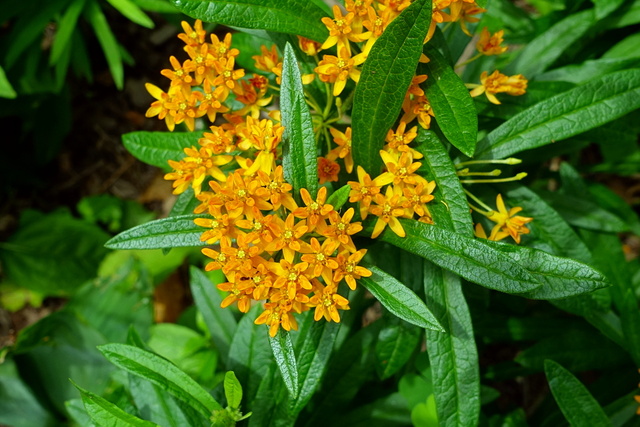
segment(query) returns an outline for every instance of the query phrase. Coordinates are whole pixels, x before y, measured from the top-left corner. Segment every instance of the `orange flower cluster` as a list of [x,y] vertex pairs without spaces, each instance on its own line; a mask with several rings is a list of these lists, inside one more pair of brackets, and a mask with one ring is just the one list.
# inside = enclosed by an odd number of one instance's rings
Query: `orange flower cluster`
[[257,118],[261,109],[270,103],[272,97],[267,95],[268,81],[266,77],[254,74],[248,81],[239,80],[245,76],[245,70],[235,68],[235,59],[240,52],[231,46],[232,37],[229,32],[221,41],[215,34],[210,34],[210,43],[206,41],[206,33],[203,29],[201,20],[197,20],[193,28],[187,22],[182,22],[184,33],[177,35],[185,44],[184,49],[190,58],[181,63],[174,57],[170,57],[171,69],[162,70],[161,74],[171,80],[169,90],[165,92],[153,84],[147,83],[146,88],[155,99],[146,113],[147,118],[157,116],[161,120],[165,120],[167,126],[172,132],[176,125],[184,122],[190,131],[195,129],[195,119],[206,116],[210,122],[215,121],[217,114],[230,112],[230,108],[224,104],[231,92],[235,95],[235,99],[245,106],[234,113],[241,116],[249,114]]
[[[358,181],[347,182],[351,187],[349,202],[358,202],[361,216],[363,220],[370,214],[378,217],[371,237],[375,238],[380,235],[387,225],[400,237],[405,237],[406,234],[398,218],[413,218],[416,214],[422,222],[433,223],[431,215],[426,204],[434,199],[433,192],[435,188],[435,181],[428,181],[416,173],[420,166],[421,162],[414,162],[414,158],[422,158],[421,154],[407,145],[417,136],[416,126],[406,131],[406,123],[402,121],[396,131],[390,130],[387,135],[385,149],[380,151],[380,155],[385,165],[385,171],[374,179],[359,165],[357,169]],[[381,190],[386,186],[386,191]]]
[[509,236],[513,238],[516,243],[520,244],[520,235],[527,234],[531,231],[525,225],[534,219],[529,217],[515,216],[518,212],[522,211],[522,207],[515,207],[507,210],[501,195],[499,193],[496,200],[497,211],[491,211],[485,216],[490,220],[496,223],[488,238],[481,224],[476,224],[475,231],[476,236],[482,238],[495,241],[499,241]]
[[[270,118],[259,119],[260,111],[269,105],[271,98],[265,96],[268,83],[267,77],[255,75],[247,80],[240,80],[245,71],[233,69],[233,59],[239,52],[231,47],[231,36],[227,35],[222,43],[213,35],[211,44],[205,43],[201,22],[197,21],[194,29],[183,22],[184,33],[178,36],[188,44],[185,49],[192,58],[181,65],[172,57],[173,71],[162,71],[173,80],[168,93],[159,96],[170,100],[153,102],[148,115],[162,115],[170,128],[183,121],[193,130],[195,119],[204,115],[200,109],[207,93],[215,94],[220,103],[208,118],[213,122],[216,112],[224,112],[225,123],[212,125],[199,141],[199,147],[185,148],[186,157],[178,161],[168,161],[173,171],[165,175],[165,179],[173,181],[174,193],[179,194],[191,187],[200,204],[193,211],[204,216],[194,221],[205,229],[200,239],[209,246],[201,251],[210,259],[205,270],[222,270],[228,280],[217,287],[228,294],[222,303],[222,308],[236,303],[240,311],[247,312],[254,302],[264,301],[264,310],[254,322],[268,325],[270,335],[274,337],[281,326],[284,330],[298,329],[294,314],[314,309],[314,320],[340,321],[339,310],[349,310],[348,300],[337,292],[342,281],[355,290],[357,278],[371,276],[370,271],[358,265],[367,250],[357,250],[351,237],[362,230],[362,224],[352,221],[355,213],[353,207],[340,214],[327,200],[327,188],[321,187],[315,198],[304,188],[299,191],[304,205],[298,206],[291,193],[293,187],[285,181],[281,163],[283,126],[278,122],[279,111],[271,111]],[[274,47],[270,50],[263,46],[262,54],[254,57],[258,69],[281,76],[282,64]],[[233,113],[221,103],[231,92],[245,106]],[[178,116],[173,104],[181,95],[194,100],[185,107],[184,116]],[[321,162],[322,167],[333,177],[339,169]],[[204,92],[192,90],[196,84],[205,88]],[[152,93],[160,90],[152,86]]]

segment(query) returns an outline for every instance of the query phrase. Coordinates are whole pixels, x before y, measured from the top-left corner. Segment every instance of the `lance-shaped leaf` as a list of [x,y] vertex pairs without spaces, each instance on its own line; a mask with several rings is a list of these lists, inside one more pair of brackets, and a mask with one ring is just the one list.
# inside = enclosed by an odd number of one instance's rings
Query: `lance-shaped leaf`
[[600,405],[582,383],[570,372],[557,363],[551,360],[545,360],[544,367],[551,391],[563,414],[572,426],[611,426],[611,422]]
[[[533,276],[509,257],[479,240],[465,237],[457,233],[435,226],[412,220],[400,220],[408,237],[401,238],[390,230],[385,230],[379,237],[383,240],[407,251],[423,257],[437,265],[461,276],[468,280],[486,287],[508,293],[524,293],[535,289],[541,285]],[[372,232],[373,226],[369,225],[366,232]]]
[[522,246],[517,246],[498,242],[486,241],[485,243],[511,258],[530,273],[542,286],[521,295],[533,299],[559,299],[591,292],[610,285],[605,277],[590,266],[571,259],[555,256],[543,251]]
[[300,388],[299,394],[292,405],[291,411],[295,416],[305,407],[320,384],[327,367],[327,363],[333,350],[338,331],[340,327],[339,323],[321,321],[319,322],[313,320],[312,312],[309,312],[307,319],[311,324],[304,336],[300,335],[298,338],[298,343],[302,342],[299,348],[297,359]]
[[218,402],[205,390],[187,374],[166,359],[140,348],[123,344],[108,344],[97,347],[111,363],[130,373],[147,380],[165,390],[176,398],[197,410],[208,419],[214,411],[222,409]]
[[347,201],[349,197],[349,194],[351,190],[351,186],[347,184],[332,193],[327,200],[326,203],[334,207],[335,210],[339,210]]
[[530,78],[542,72],[554,63],[563,53],[567,49],[583,36],[595,22],[593,9],[589,9],[584,11],[570,15],[566,18],[559,22],[532,41],[522,50],[514,62],[507,68],[505,72],[510,73],[523,73],[525,77]]
[[473,156],[477,140],[478,120],[476,109],[468,90],[463,82],[439,51],[428,44],[425,52],[431,62],[419,66],[419,74],[427,74],[428,78],[424,84],[426,94],[432,108],[439,127],[449,142],[469,157]]
[[198,145],[198,141],[202,136],[202,132],[185,132],[181,133],[161,132],[152,132],[140,131],[122,135],[123,144],[133,156],[145,163],[165,169],[169,169],[168,160],[172,160],[177,161],[185,157],[184,148],[187,148]]
[[473,225],[466,196],[450,157],[442,143],[434,132],[420,128],[418,132],[417,142],[420,144],[415,148],[425,156],[420,161],[429,168],[423,175],[429,180],[435,180],[436,186],[434,193],[437,201],[429,203],[429,209],[436,223],[448,229],[470,237],[473,237]]
[[158,425],[155,423],[138,418],[124,411],[114,404],[95,394],[83,389],[71,381],[80,393],[83,403],[88,415],[98,425],[106,425],[116,427],[154,427]]
[[484,159],[495,158],[503,158],[519,152],[553,143],[604,124],[640,107],[640,69],[632,69],[609,74],[580,86],[538,103],[510,119],[491,132],[479,143],[476,158]]
[[379,378],[383,380],[389,378],[401,369],[414,356],[414,352],[422,343],[422,329],[397,318],[388,318],[386,323],[380,331],[378,337],[375,347],[376,364],[376,368]]
[[174,5],[187,15],[208,22],[212,22],[244,28],[268,30],[299,35],[312,39],[322,43],[328,36],[328,31],[321,20],[327,14],[312,1],[284,0],[171,0]]
[[275,360],[281,373],[282,377],[292,399],[296,399],[298,395],[299,391],[298,369],[295,355],[291,339],[289,332],[280,329],[275,337],[269,337],[269,339]]
[[200,269],[193,266],[190,269],[190,287],[194,300],[199,311],[202,315],[215,345],[222,360],[226,363],[232,339],[235,333],[238,324],[230,310],[226,310],[220,307],[222,299],[215,286],[205,275]]
[[318,190],[317,151],[311,116],[305,98],[300,73],[294,52],[291,46],[288,42],[285,47],[282,71],[282,81],[280,95],[280,103],[282,124],[284,128],[283,139],[283,166],[285,178],[293,187],[295,196],[298,196],[300,188],[306,188],[314,199]]
[[464,426],[477,425],[480,407],[480,384],[478,364],[478,356],[470,313],[462,291],[460,278],[433,264],[425,262],[424,273],[424,286],[427,304],[437,318],[446,330],[444,333],[426,330],[427,350],[432,369],[433,381],[439,425],[446,426]]
[[203,229],[192,221],[200,216],[196,215],[182,215],[153,221],[134,227],[119,234],[108,241],[105,246],[111,249],[157,249],[178,247],[205,246],[200,239]]
[[352,144],[355,163],[361,166],[372,176],[376,176],[380,171],[382,164],[378,151],[382,148],[386,133],[396,121],[407,90],[414,75],[422,50],[422,44],[430,26],[432,10],[431,0],[416,0],[395,19],[389,25],[374,45],[365,63],[355,92],[352,114],[353,140]]
[[373,273],[371,277],[362,277],[358,281],[369,290],[383,306],[396,316],[408,322],[423,328],[440,331],[444,331],[441,326],[422,300],[409,288],[388,274],[376,267],[367,267]]

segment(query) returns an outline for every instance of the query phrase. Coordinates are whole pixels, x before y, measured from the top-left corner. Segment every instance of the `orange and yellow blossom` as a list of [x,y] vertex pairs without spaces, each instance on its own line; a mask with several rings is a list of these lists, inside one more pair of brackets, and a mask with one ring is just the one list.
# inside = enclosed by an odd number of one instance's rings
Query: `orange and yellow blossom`
[[184,148],[184,152],[188,156],[177,162],[169,159],[169,165],[175,170],[163,176],[165,179],[173,181],[174,194],[180,194],[186,190],[190,185],[193,188],[196,195],[200,193],[202,183],[206,176],[211,176],[221,181],[226,180],[226,175],[220,170],[219,166],[227,164],[232,161],[233,157],[226,155],[216,155],[211,148],[204,146],[199,149],[194,147]]
[[506,46],[502,47],[504,31],[501,30],[493,34],[491,34],[485,26],[482,31],[479,39],[476,45],[477,50],[484,55],[499,55],[503,53],[507,50]]
[[261,110],[262,110],[271,103],[273,96],[266,96],[268,84],[268,79],[255,73],[252,78],[248,81],[241,81],[242,89],[242,93],[236,96],[236,100],[246,105],[241,109],[237,111],[237,114],[242,115],[250,115],[255,119],[259,118]]
[[467,23],[476,23],[480,21],[480,18],[473,16],[482,13],[486,12],[486,10],[476,5],[474,0],[464,0],[464,2],[458,1],[450,5],[450,18],[452,22],[459,22],[460,25],[463,32],[470,37],[472,37],[472,35],[467,27]]
[[360,215],[363,220],[368,216],[369,208],[374,197],[379,194],[383,185],[380,176],[372,180],[365,170],[360,165],[357,168],[358,181],[349,181],[348,183],[351,188],[349,195],[349,202],[352,203],[359,202]]
[[333,206],[329,204],[325,204],[327,197],[327,187],[320,187],[317,194],[316,200],[313,200],[308,190],[304,188],[300,189],[300,194],[305,206],[303,207],[299,207],[292,212],[295,217],[307,219],[308,229],[309,232],[313,231],[320,222],[323,222],[329,213],[334,210]]
[[362,50],[363,55],[368,55],[372,47],[384,31],[393,18],[392,17],[392,9],[387,9],[383,11],[376,11],[373,7],[369,6],[367,9],[367,17],[363,20],[362,24],[368,31],[371,34]]
[[514,216],[523,209],[520,207],[515,207],[507,210],[500,193],[496,199],[496,205],[499,211],[492,211],[487,216],[488,219],[496,223],[489,237],[489,240],[500,240],[507,236],[511,236],[516,243],[520,243],[520,235],[529,233],[529,229],[525,225],[534,219],[529,217]]
[[490,76],[485,70],[481,75],[481,84],[466,84],[467,88],[472,89],[469,94],[473,97],[475,97],[485,93],[489,101],[494,104],[500,104],[500,101],[494,96],[498,93],[506,93],[513,96],[517,96],[525,94],[528,82],[521,73],[513,76],[507,76],[496,70]]
[[298,35],[297,37],[299,41],[299,46],[302,51],[306,54],[310,56],[316,56],[320,50],[321,44],[315,41]]
[[239,311],[244,313],[248,312],[251,306],[251,303],[253,291],[253,283],[250,281],[240,280],[240,275],[235,272],[227,273],[228,282],[221,283],[217,285],[218,289],[229,293],[229,295],[222,300],[220,307],[225,308],[237,301]]
[[356,249],[351,236],[361,231],[363,228],[360,222],[350,223],[355,213],[354,208],[349,208],[342,216],[335,210],[330,212],[328,216],[329,220],[329,225],[322,225],[318,227],[318,232],[331,241],[338,243],[341,247],[355,253]]
[[340,165],[334,161],[328,158],[324,157],[318,157],[318,170],[319,184],[321,185],[327,182],[338,182],[338,174],[340,170]]
[[330,151],[327,155],[327,158],[333,160],[340,158],[344,159],[345,168],[348,174],[352,172],[354,164],[351,145],[352,140],[351,133],[352,132],[351,127],[347,127],[344,133],[334,128],[329,129],[334,141],[338,146]]
[[340,95],[346,85],[348,77],[357,83],[360,77],[360,71],[356,66],[362,64],[366,58],[362,53],[351,58],[349,51],[343,47],[338,51],[338,57],[331,55],[324,55],[318,66],[314,69],[321,81],[334,84],[333,91],[334,96]]
[[[311,237],[310,244],[306,244],[301,250],[303,253],[300,260],[307,262],[309,264],[309,268],[307,272],[311,277],[315,278],[330,272],[338,268],[338,264],[333,257],[334,252],[338,249],[341,243],[328,239],[324,240],[322,244],[314,237]],[[328,277],[332,277],[332,273]]]
[[291,310],[291,307],[285,304],[271,303],[264,303],[264,310],[257,318],[254,323],[257,324],[265,324],[269,326],[269,335],[274,338],[281,326],[285,331],[297,330],[297,322],[290,310]]
[[367,251],[365,248],[352,253],[347,251],[339,253],[336,259],[338,267],[335,271],[333,278],[334,283],[338,283],[344,279],[351,290],[356,290],[356,280],[362,277],[370,277],[373,273],[365,268],[358,265],[362,258],[363,258]]
[[314,318],[317,321],[324,317],[327,321],[340,322],[340,318],[338,310],[349,310],[348,300],[337,293],[337,286],[333,284],[328,285],[326,287],[316,281],[314,288],[314,294],[309,300],[308,305],[311,307],[315,307]]
[[425,180],[423,178],[415,173],[423,163],[417,162],[413,162],[412,152],[402,152],[400,156],[396,156],[384,150],[380,150],[380,155],[388,170],[382,174],[377,178],[382,185],[392,183],[397,186],[410,185],[414,185]]
[[391,187],[387,187],[385,195],[380,193],[375,195],[374,200],[375,204],[370,207],[370,213],[378,217],[371,238],[375,238],[379,236],[385,228],[388,225],[394,233],[401,237],[406,237],[406,232],[397,218],[405,216],[405,209],[402,205],[401,194],[394,191]]
[[260,47],[261,51],[261,55],[252,56],[252,58],[255,62],[255,67],[259,70],[267,72],[272,73],[274,68],[281,62],[277,50],[275,43],[270,49],[263,45]]
[[325,50],[337,44],[338,51],[340,51],[344,48],[350,55],[351,50],[349,41],[360,42],[364,41],[369,35],[356,32],[352,26],[352,22],[355,16],[354,13],[350,12],[345,15],[343,15],[339,5],[334,5],[332,10],[333,10],[334,19],[326,17],[322,18],[322,21],[329,31],[329,36],[322,45],[321,49]]
[[405,152],[410,152],[414,159],[419,159],[424,156],[418,151],[408,146],[417,136],[417,126],[414,126],[407,131],[406,129],[407,123],[403,121],[401,121],[396,130],[390,129],[387,134],[385,140],[388,144],[384,146],[385,150],[393,153],[395,151],[400,153]]
[[409,186],[403,188],[404,201],[403,201],[402,206],[406,209],[410,210],[412,216],[414,213],[421,217],[431,218],[431,215],[426,205],[426,204],[434,199],[433,192],[435,188],[435,181],[430,181],[432,182],[418,183],[415,187]]
[[402,106],[404,114],[400,120],[409,123],[417,117],[419,125],[425,129],[430,129],[431,118],[435,116],[430,104],[425,95],[411,98],[407,97],[404,101]]
[[177,37],[181,40],[188,46],[198,46],[204,43],[206,35],[206,31],[204,30],[202,24],[202,20],[196,20],[193,29],[186,21],[182,21],[181,25],[184,31],[184,33],[177,34]]

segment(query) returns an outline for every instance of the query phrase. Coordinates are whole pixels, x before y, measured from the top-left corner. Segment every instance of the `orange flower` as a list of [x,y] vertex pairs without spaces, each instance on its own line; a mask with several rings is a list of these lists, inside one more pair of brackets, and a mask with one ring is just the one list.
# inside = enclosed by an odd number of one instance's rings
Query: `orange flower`
[[280,62],[279,57],[276,46],[274,43],[269,50],[265,45],[260,46],[261,51],[261,55],[252,56],[255,62],[255,67],[259,70],[270,73],[274,72],[272,71]]
[[485,26],[482,31],[479,39],[476,45],[477,50],[484,55],[499,55],[503,53],[508,49],[505,45],[505,47],[499,46],[502,44],[504,31],[500,30],[492,35]]
[[282,166],[278,165],[272,173],[268,174],[262,171],[258,171],[258,179],[262,188],[256,190],[256,194],[269,199],[273,206],[273,210],[278,210],[282,205],[292,212],[298,207],[290,193],[292,189],[292,186],[284,180]]
[[402,205],[405,209],[410,209],[412,213],[414,213],[421,217],[427,216],[430,218],[431,216],[427,207],[426,204],[434,199],[432,193],[435,188],[435,181],[430,181],[432,182],[420,183],[413,187],[407,187],[403,188],[403,194],[405,199]]
[[307,277],[306,272],[309,266],[308,262],[293,263],[293,256],[291,253],[288,257],[286,254],[284,259],[281,259],[279,263],[271,262],[268,269],[273,272],[277,277],[273,285],[274,288],[282,288],[286,289],[286,294],[289,300],[294,300],[298,291],[302,289],[311,290],[312,286],[309,277]]
[[204,43],[206,32],[203,28],[202,21],[198,19],[195,22],[193,29],[186,21],[182,21],[181,25],[185,33],[180,33],[177,37],[181,40],[188,46],[198,46]]
[[323,157],[318,157],[318,168],[319,184],[321,185],[327,182],[338,182],[338,174],[340,170],[339,164],[327,158]]
[[334,19],[326,17],[321,19],[329,31],[329,36],[320,48],[323,49],[328,49],[337,44],[338,46],[338,52],[344,48],[350,55],[351,50],[349,44],[349,40],[356,42],[361,42],[365,40],[362,36],[355,34],[352,28],[352,22],[354,18],[354,13],[350,12],[343,16],[340,7],[334,4],[333,10]]
[[251,306],[251,296],[253,292],[252,283],[251,281],[241,280],[238,274],[232,273],[228,275],[229,281],[217,285],[217,288],[223,291],[231,293],[226,297],[224,298],[220,305],[223,309],[237,301],[239,311],[244,313],[248,312]]
[[299,45],[300,49],[306,54],[310,56],[316,56],[320,50],[321,44],[317,42],[304,37],[298,35]]
[[401,237],[405,237],[406,233],[397,217],[401,217],[405,215],[405,210],[401,203],[400,197],[400,193],[394,193],[394,190],[388,186],[385,195],[377,194],[374,198],[376,205],[371,205],[370,210],[371,214],[378,216],[371,238],[377,238],[388,224],[394,233]]
[[388,152],[380,149],[380,154],[386,166],[388,172],[384,173],[377,178],[383,186],[392,182],[398,186],[407,185],[413,185],[423,181],[423,178],[415,174],[415,170],[416,172],[423,163],[417,162],[413,162],[412,152],[402,152],[399,158]]
[[226,236],[233,237],[234,233],[233,232],[235,228],[228,214],[225,214],[215,218],[197,218],[193,220],[196,225],[209,229],[201,234],[200,240],[204,242],[208,245],[216,244],[222,237]]
[[324,218],[332,211],[334,210],[333,206],[325,203],[327,196],[327,187],[321,187],[318,191],[316,200],[314,201],[307,189],[303,188],[300,191],[301,197],[306,206],[304,207],[299,207],[293,211],[293,215],[298,218],[306,218],[309,227],[308,231],[310,232],[314,230],[319,222],[324,222]]
[[349,310],[348,300],[337,293],[337,286],[333,285],[327,286],[326,287],[317,282],[316,286],[314,289],[314,296],[311,297],[308,303],[309,307],[315,307],[314,320],[318,321],[323,317],[328,321],[332,321],[338,323],[340,322],[340,318],[338,310]]
[[242,94],[241,87],[236,85],[236,81],[243,77],[246,72],[242,69],[234,69],[235,63],[235,59],[232,57],[228,58],[221,58],[213,64],[218,74],[214,79],[212,83],[215,86],[226,87],[226,94],[228,94],[229,89],[234,90],[234,93]]
[[451,11],[450,20],[453,22],[459,22],[461,28],[465,34],[471,37],[472,35],[468,29],[466,24],[479,22],[480,18],[473,16],[482,13],[486,12],[486,10],[477,6],[474,1],[468,1],[466,0],[463,2],[458,1],[450,5],[450,13]]
[[417,126],[414,126],[407,131],[406,130],[407,122],[401,121],[395,133],[392,128],[388,132],[385,140],[388,144],[383,148],[386,150],[392,152],[396,150],[401,153],[404,152],[410,152],[415,159],[423,158],[423,155],[418,151],[408,146],[417,136]]
[[418,119],[418,123],[425,129],[430,129],[431,117],[435,117],[433,111],[429,102],[425,96],[417,96],[412,99],[410,98],[405,98],[402,107],[405,114],[402,116],[401,120],[409,123],[417,117]]
[[166,69],[161,70],[161,74],[171,80],[171,87],[177,86],[182,90],[185,96],[189,96],[191,92],[191,86],[195,84],[194,80],[190,73],[195,70],[190,60],[185,61],[183,65],[172,55],[169,60],[174,70]]
[[523,95],[526,91],[528,81],[520,74],[512,76],[507,76],[502,74],[496,70],[490,76],[485,70],[481,75],[481,84],[466,84],[467,87],[471,89],[470,96],[475,97],[485,93],[489,101],[494,104],[500,104],[500,102],[494,95],[498,93],[506,93],[515,96]]
[[[338,264],[332,256],[340,244],[327,238],[321,245],[315,237],[312,237],[309,245],[304,246],[302,250],[305,253],[301,256],[301,260],[306,262],[309,264],[309,268],[308,272],[311,277],[320,277],[324,273],[328,273],[338,268]],[[330,278],[333,274],[330,274],[326,277]]]
[[358,182],[352,181],[347,182],[351,188],[349,202],[353,203],[358,202],[360,207],[360,215],[363,220],[368,216],[369,208],[374,196],[380,192],[381,188],[384,185],[381,181],[380,176],[373,180],[370,177],[361,166],[357,167]]
[[358,265],[362,258],[363,258],[367,251],[366,249],[362,249],[350,254],[347,252],[343,252],[338,255],[336,260],[339,266],[335,272],[333,277],[333,281],[338,284],[343,278],[351,290],[355,290],[356,286],[356,280],[362,277],[369,277],[373,274],[367,269]]
[[241,81],[242,89],[242,94],[236,95],[236,100],[246,105],[235,113],[243,115],[249,114],[255,119],[259,118],[262,109],[271,103],[273,96],[265,96],[267,91],[268,83],[268,79],[255,73],[252,78],[248,81]]
[[301,238],[309,229],[305,221],[300,221],[296,223],[294,215],[290,213],[284,221],[276,216],[270,227],[271,227],[275,237],[272,242],[265,246],[266,252],[273,252],[282,250],[285,258],[293,259],[294,254],[301,251],[303,242]]
[[209,51],[214,58],[217,59],[235,57],[239,55],[239,50],[231,47],[232,37],[232,33],[227,33],[222,41],[214,34],[210,34],[211,44]]
[[356,248],[352,240],[351,236],[362,230],[363,228],[360,222],[351,223],[355,212],[353,208],[349,208],[341,218],[340,215],[337,211],[331,211],[329,214],[329,218],[330,224],[319,227],[318,231],[329,240],[340,244],[343,248],[347,249],[351,252],[355,252]]
[[190,186],[193,188],[196,195],[200,193],[202,183],[207,176],[211,176],[222,181],[226,179],[225,175],[218,166],[228,164],[234,157],[226,155],[216,155],[210,148],[204,147],[198,149],[191,147],[183,150],[188,156],[177,162],[171,160],[167,161],[174,171],[165,175],[164,179],[169,180],[173,180],[174,194],[179,194],[183,192]]
[[351,142],[352,142],[351,133],[352,132],[351,127],[347,127],[344,133],[334,128],[329,129],[334,141],[338,146],[330,151],[327,156],[328,159],[335,160],[336,158],[340,158],[344,159],[345,167],[347,173],[351,173],[353,170],[354,163],[352,155]]
[[222,103],[226,100],[228,93],[224,87],[216,87],[213,91],[208,80],[205,80],[203,90],[203,96],[198,108],[199,114],[203,115],[206,114],[210,122],[214,123],[217,113],[225,113],[230,109]]
[[284,330],[290,331],[292,329],[297,330],[297,322],[289,310],[291,310],[289,306],[276,303],[265,303],[264,308],[266,309],[256,319],[254,323],[257,324],[267,324],[269,327],[269,336],[275,337],[281,325]]
[[361,53],[351,58],[349,51],[343,47],[338,52],[339,56],[324,55],[318,66],[314,70],[318,75],[321,81],[334,84],[333,91],[334,96],[340,95],[346,85],[347,79],[349,78],[358,83],[361,71],[355,67],[361,64],[365,61],[366,57]]
[[499,211],[491,211],[487,217],[492,221],[497,223],[492,230],[489,240],[500,240],[509,235],[513,238],[516,243],[520,243],[520,235],[529,233],[529,229],[525,225],[533,220],[533,218],[517,216],[513,216],[523,209],[520,207],[514,207],[507,211],[506,207],[503,201],[501,194],[498,194],[496,201],[496,205]]

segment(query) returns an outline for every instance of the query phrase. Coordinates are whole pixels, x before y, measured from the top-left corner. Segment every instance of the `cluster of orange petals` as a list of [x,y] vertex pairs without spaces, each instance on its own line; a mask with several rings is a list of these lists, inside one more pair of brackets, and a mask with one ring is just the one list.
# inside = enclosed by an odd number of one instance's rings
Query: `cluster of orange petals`
[[496,223],[488,237],[481,224],[476,224],[475,231],[476,236],[482,238],[495,241],[499,241],[509,236],[511,236],[515,242],[519,244],[521,239],[520,236],[524,234],[528,234],[529,230],[525,225],[533,220],[533,218],[515,215],[523,209],[520,207],[514,207],[508,210],[505,205],[501,195],[499,193],[496,200],[497,211],[491,211],[487,216],[488,219]]
[[525,94],[527,88],[528,82],[523,75],[519,74],[512,76],[507,76],[496,70],[490,75],[485,70],[481,75],[481,84],[467,84],[466,86],[472,89],[470,93],[472,97],[478,96],[485,93],[489,101],[494,104],[500,104],[500,101],[496,98],[495,94],[502,93],[506,93],[513,96],[517,96]]

